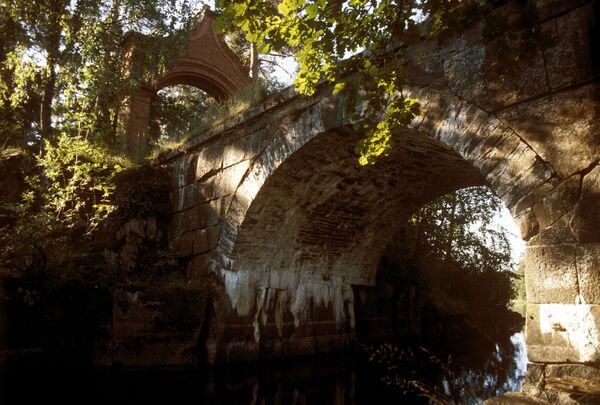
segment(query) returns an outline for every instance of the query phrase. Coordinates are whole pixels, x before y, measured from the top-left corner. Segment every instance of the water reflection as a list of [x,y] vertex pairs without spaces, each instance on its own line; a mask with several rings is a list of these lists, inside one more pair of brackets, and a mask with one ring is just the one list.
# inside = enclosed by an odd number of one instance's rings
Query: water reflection
[[[57,400],[63,403],[117,403],[144,404],[161,402],[183,404],[366,404],[428,403],[420,392],[398,385],[388,384],[390,375],[403,372],[399,366],[391,371],[374,362],[368,362],[368,352],[357,350],[355,352],[314,358],[284,360],[241,365],[230,365],[203,371],[162,370],[148,371],[96,370],[70,372],[28,367],[10,370],[3,377],[1,391],[7,395],[3,403],[31,403],[41,401]],[[404,377],[423,382],[445,396],[451,403],[472,404],[509,390],[518,390],[525,371],[526,361],[523,333],[519,332],[495,343],[473,337],[464,341],[466,346],[452,356],[451,373],[446,373],[424,356],[414,355]]]
[[402,346],[388,344],[369,347],[371,361],[379,366],[378,373],[392,388],[402,389],[402,394],[411,398],[414,403],[420,397],[423,404],[428,402],[450,404],[476,404],[486,399],[508,391],[518,391],[526,370],[527,360],[523,332],[519,332],[493,340],[483,334],[465,334],[462,346],[449,350],[443,347],[427,348],[417,345]]

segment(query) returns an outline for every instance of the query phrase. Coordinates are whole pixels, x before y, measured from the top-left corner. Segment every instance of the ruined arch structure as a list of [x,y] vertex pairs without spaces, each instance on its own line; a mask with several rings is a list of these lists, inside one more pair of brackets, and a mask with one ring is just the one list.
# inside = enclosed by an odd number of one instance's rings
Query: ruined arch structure
[[[251,84],[248,70],[243,66],[237,56],[230,50],[214,27],[216,15],[206,7],[197,16],[197,23],[191,32],[189,40],[184,50],[176,59],[166,72],[156,72],[148,81],[140,83],[138,88],[125,102],[120,115],[120,134],[129,155],[144,155],[146,150],[146,136],[151,115],[152,102],[156,92],[165,87],[181,84],[192,86],[204,91],[209,95],[220,101],[225,100],[243,88]],[[130,75],[137,69],[138,56],[150,47],[154,46],[152,39],[137,33],[129,33],[123,45],[127,51],[126,65]]]

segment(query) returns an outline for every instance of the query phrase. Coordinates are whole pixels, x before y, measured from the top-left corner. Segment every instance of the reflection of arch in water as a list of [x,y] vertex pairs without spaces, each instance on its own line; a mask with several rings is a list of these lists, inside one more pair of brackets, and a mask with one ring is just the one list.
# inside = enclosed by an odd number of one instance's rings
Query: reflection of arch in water
[[[247,69],[243,66],[237,57],[227,46],[220,35],[215,31],[214,24],[216,15],[206,8],[198,17],[199,22],[192,32],[186,48],[176,60],[173,66],[163,75],[154,79],[149,83],[142,83],[138,89],[127,102],[127,108],[122,113],[126,121],[122,127],[124,134],[124,141],[127,151],[131,154],[145,152],[146,142],[146,135],[151,115],[151,105],[156,92],[166,87],[180,84],[192,86],[204,91],[221,102],[243,88],[251,84]],[[132,34],[127,42],[130,56],[137,52],[143,52],[150,42],[144,37],[138,34]],[[129,67],[133,69],[132,62]]]

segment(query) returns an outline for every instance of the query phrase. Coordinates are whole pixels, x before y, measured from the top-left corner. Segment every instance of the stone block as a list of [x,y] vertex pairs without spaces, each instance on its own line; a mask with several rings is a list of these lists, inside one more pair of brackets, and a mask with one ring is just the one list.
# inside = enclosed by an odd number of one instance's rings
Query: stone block
[[446,110],[443,117],[438,121],[435,127],[434,138],[455,150],[459,151],[462,147],[461,143],[465,137],[464,135],[472,125],[471,132],[476,133],[485,120],[489,116],[478,108],[471,104],[454,98]]
[[206,239],[207,243],[210,248],[210,249],[214,249],[217,247],[219,239],[221,227],[218,225],[214,226],[213,226],[206,229]]
[[526,341],[529,360],[534,362],[549,363],[561,363],[594,362],[600,361],[600,309],[599,305],[570,304],[528,304],[526,322]]
[[239,141],[234,143],[225,145],[223,155],[223,169],[234,165],[246,159],[246,150],[240,147]]
[[450,102],[445,94],[439,92],[429,91],[426,95],[427,104],[421,108],[424,117],[418,129],[419,130],[433,135],[436,131],[436,126],[439,121],[442,120]]
[[511,164],[516,175],[514,180],[514,184],[510,185],[503,197],[507,201],[514,199],[518,196],[524,195],[534,190],[551,181],[555,174],[553,168],[546,162],[541,159],[537,155],[533,156],[535,154],[529,146],[521,156],[521,160]]
[[595,242],[600,242],[600,165],[596,165],[590,172],[583,176],[581,187],[581,194],[575,208],[574,216],[570,224],[572,231],[578,242],[588,243]]
[[182,210],[190,208],[197,204],[197,200],[196,196],[197,190],[196,184],[192,183],[194,184],[189,184],[183,187],[181,194],[183,198],[180,203],[180,207]]
[[439,50],[442,56],[446,82],[453,93],[463,99],[469,100],[487,111],[496,111],[507,106],[542,94],[548,90],[545,78],[544,59],[541,51],[528,56],[527,65],[520,70],[519,75],[508,80],[502,80],[490,69],[489,52],[483,43],[481,31],[482,25],[481,24],[451,39],[448,44]]
[[600,369],[598,365],[578,364],[548,364],[545,368],[545,393],[552,404],[597,404],[600,400]]
[[482,91],[483,83],[481,79],[482,73],[482,69],[485,65],[486,53],[485,48],[477,38],[480,34],[478,29],[472,29],[462,34],[451,39],[444,48],[438,51],[443,61],[443,68],[446,82],[450,85],[452,92],[463,98],[472,99],[473,94],[477,94]]
[[216,175],[201,182],[195,183],[194,201],[193,206],[197,205],[202,204],[215,199],[219,197],[216,191],[215,182]]
[[584,5],[556,18],[547,21],[542,24],[542,33],[548,37],[550,45],[544,52],[549,85],[553,90],[589,80],[594,75],[591,57],[591,45],[590,41],[591,35],[591,17],[593,13],[593,4],[589,2]]
[[195,171],[194,176],[195,181],[208,177],[209,175],[218,171],[223,167],[223,147],[220,143],[215,145],[205,146],[200,152],[194,166]]
[[[406,68],[408,72],[414,71],[417,82],[413,79],[413,75],[409,74],[412,84],[427,86],[431,83],[431,80],[425,79],[432,76],[436,77],[443,74],[442,62],[440,56],[437,52],[439,48],[437,41],[416,41],[414,44],[407,48],[404,56],[406,60]],[[419,76],[424,79],[418,84]]]
[[220,228],[220,226],[214,226],[209,228],[196,230],[194,233],[194,241],[193,254],[201,254],[216,248],[218,243]]
[[561,183],[555,188],[542,197],[533,207],[533,211],[542,230],[553,224],[564,215],[573,209],[578,195],[579,187],[579,176],[572,176]]
[[183,209],[183,195],[182,190],[184,189],[177,188],[175,189],[174,189],[169,192],[169,196],[170,206],[171,212],[175,212],[180,210]]
[[194,232],[193,254],[199,254],[207,252],[210,249],[207,242],[207,233],[205,229],[199,229]]
[[250,162],[248,161],[244,161],[242,162],[224,169],[215,176],[215,197],[219,197],[231,194],[233,194],[242,181],[242,179],[248,170]]
[[198,212],[196,208],[191,208],[178,213],[179,219],[181,226],[183,232],[193,231],[193,230],[198,228],[199,223],[198,218]]
[[181,213],[177,212],[171,216],[171,219],[168,226],[168,234],[170,239],[174,239],[176,237],[181,235],[184,231],[184,227],[182,221],[182,217]]
[[188,280],[193,281],[198,281],[205,280],[209,273],[211,269],[211,265],[213,261],[212,253],[206,253],[193,257],[192,259],[188,264],[186,271],[186,275]]
[[489,136],[499,139],[492,145],[475,161],[473,161],[473,165],[479,169],[482,174],[491,185],[495,187],[494,181],[496,181],[497,174],[503,171],[506,167],[507,163],[504,157],[514,151],[520,145],[520,141],[508,127],[501,125],[492,130]]
[[525,393],[534,397],[538,397],[542,395],[544,390],[545,369],[545,365],[541,364],[529,363],[527,365],[527,372],[521,386],[521,391]]
[[533,303],[553,303],[572,304],[576,303],[578,288],[574,245],[552,245],[548,246],[527,246],[523,260],[525,268],[525,276],[527,300]]
[[576,261],[581,299],[585,304],[600,304],[600,244],[596,243],[592,244],[578,244],[576,250]]
[[185,156],[185,169],[184,178],[185,184],[189,184],[193,183],[196,179],[196,168],[199,156],[197,154],[191,153]]
[[194,248],[194,232],[188,232],[174,238],[169,241],[169,248],[172,253],[176,256],[182,257],[192,255]]
[[513,216],[517,216],[526,209],[531,208],[535,204],[542,199],[544,195],[556,187],[559,181],[557,179],[551,178],[536,187],[531,187],[522,194],[515,195],[515,198],[506,202],[507,207],[509,208]]
[[551,378],[574,378],[586,380],[592,382],[600,383],[600,365],[584,364],[548,364],[545,368],[545,376]]
[[555,222],[551,225],[540,231],[528,241],[528,246],[541,246],[577,243],[572,233],[569,225],[573,216],[573,212],[569,212]]
[[221,213],[222,199],[216,199],[199,205],[197,208],[198,212],[198,228],[204,228],[213,226],[219,223]]
[[600,152],[600,144],[597,138],[600,131],[600,118],[597,111],[597,101],[600,97],[600,84],[595,83],[590,84],[543,97],[528,102],[522,103],[498,113],[498,118],[509,125],[542,159],[552,165],[559,177],[567,178],[574,173],[585,169],[598,159]]
[[509,128],[504,127],[501,122],[494,117],[489,117],[479,127],[476,133],[464,137],[460,151],[460,154],[467,160],[474,163],[480,161],[481,158],[486,155],[501,138],[502,134]]
[[531,208],[523,211],[518,215],[514,217],[514,220],[518,226],[520,231],[521,237],[524,241],[529,241],[533,236],[537,235],[539,229],[539,225],[535,216]]
[[[495,158],[500,159],[505,163],[496,166],[486,177],[493,184],[498,195],[505,201],[509,201],[517,194],[523,194],[533,187],[538,185],[551,176],[551,173],[544,173],[543,169],[539,174],[538,166],[541,165],[534,152],[524,143],[519,143],[516,148],[504,155],[496,155]],[[538,175],[542,174],[542,178]]]

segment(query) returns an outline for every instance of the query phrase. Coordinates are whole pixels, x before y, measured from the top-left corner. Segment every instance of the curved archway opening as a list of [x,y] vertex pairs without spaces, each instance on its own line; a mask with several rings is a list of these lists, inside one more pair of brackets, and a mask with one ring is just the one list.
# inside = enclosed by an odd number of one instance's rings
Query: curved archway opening
[[[376,165],[367,167],[359,166],[352,147],[361,136],[347,127],[317,136],[292,155],[266,180],[247,212],[238,233],[232,255],[234,270],[243,271],[260,269],[265,272],[287,271],[295,267],[306,273],[323,274],[342,277],[354,284],[373,285],[378,262],[388,243],[401,225],[424,204],[440,196],[461,188],[486,184],[479,171],[450,149],[430,138],[408,129],[399,137],[391,155],[380,160]],[[261,255],[265,250],[274,251],[272,255]]]
[[[391,154],[369,167],[359,167],[353,148],[360,135],[349,128],[340,128],[316,136],[287,158],[269,175],[251,203],[237,232],[231,255],[232,262],[231,271],[224,271],[227,294],[240,322],[250,326],[245,333],[235,330],[241,339],[256,340],[269,347],[273,341],[284,341],[289,354],[305,354],[309,340],[312,351],[328,351],[359,338],[362,319],[357,311],[358,303],[368,299],[369,289],[376,291],[381,273],[381,260],[398,242],[403,249],[396,249],[402,258],[408,256],[405,240],[397,241],[420,209],[441,197],[469,187],[488,185],[479,170],[455,152],[437,141],[414,130],[407,130],[399,136]],[[474,274],[461,276],[469,281],[469,287],[479,293],[478,298],[490,298],[480,305],[490,305],[494,299],[477,286],[481,281],[498,282],[497,291],[506,300],[510,295],[510,277],[499,271],[494,274],[476,274],[477,263],[483,251],[467,250],[458,252],[463,256],[471,254],[470,270]],[[441,267],[440,255],[451,257],[453,274],[461,277],[451,252],[445,253],[438,243],[437,250],[431,250],[427,263]],[[503,261],[492,257],[503,270],[508,270],[510,257],[505,248]],[[477,196],[483,201],[493,195],[487,188]],[[432,222],[444,220],[444,213],[437,213]],[[375,319],[376,327],[381,332],[381,319]],[[410,305],[404,314],[410,321],[411,313]],[[497,210],[502,204],[498,197],[494,197]],[[478,216],[473,221],[491,219]],[[447,297],[439,297],[442,304]],[[245,287],[236,291],[236,285]]]
[[213,121],[221,107],[220,101],[191,82],[177,82],[172,85],[166,85],[158,90],[152,100],[148,136],[149,142],[160,146],[179,141]]
[[[416,211],[432,200],[460,189],[487,184],[479,170],[449,148],[429,137],[409,129],[399,136],[391,154],[369,167],[359,167],[353,148],[361,135],[347,126],[315,136],[285,160],[268,176],[247,210],[237,232],[230,257],[232,263],[231,270],[224,270],[226,287],[229,299],[238,316],[255,327],[247,332],[257,337],[272,324],[281,329],[309,324],[312,329],[325,328],[331,339],[324,346],[335,344],[332,337],[347,332],[353,335],[355,324],[354,303],[357,299],[356,286],[374,287],[380,262],[390,242]],[[251,286],[240,291],[235,285]]]
[[[380,378],[398,382],[414,380],[421,383],[420,387],[450,401],[476,402],[510,391],[519,391],[527,369],[527,358],[523,331],[525,314],[514,311],[514,299],[525,280],[514,273],[522,246],[515,246],[501,216],[504,204],[488,186],[476,186],[455,191],[429,202],[415,213],[399,230],[390,242],[380,262],[374,287],[355,286],[354,308],[356,321],[355,329],[358,342],[369,345],[368,353]],[[407,386],[410,392],[416,386]],[[393,353],[406,353],[400,357]]]

